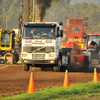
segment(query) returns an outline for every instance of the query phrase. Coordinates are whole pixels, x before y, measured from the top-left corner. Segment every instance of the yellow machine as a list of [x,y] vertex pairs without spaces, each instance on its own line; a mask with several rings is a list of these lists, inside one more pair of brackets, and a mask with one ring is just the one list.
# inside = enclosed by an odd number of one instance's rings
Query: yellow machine
[[14,63],[18,61],[19,60],[21,45],[22,30],[21,30],[23,26],[24,23],[27,22],[40,22],[40,4],[38,4],[37,5],[36,0],[21,0],[21,12],[19,16],[19,34],[17,37],[16,35],[14,31],[15,30],[10,29],[12,30],[9,30],[5,29],[7,30],[0,29],[0,64],[9,63]]
[[15,36],[15,32],[11,29],[12,30],[6,30],[8,29],[4,30],[0,29],[0,62],[1,64],[8,63],[13,63],[17,62],[19,58],[18,57],[18,52],[16,51],[17,43],[16,44],[17,41]]

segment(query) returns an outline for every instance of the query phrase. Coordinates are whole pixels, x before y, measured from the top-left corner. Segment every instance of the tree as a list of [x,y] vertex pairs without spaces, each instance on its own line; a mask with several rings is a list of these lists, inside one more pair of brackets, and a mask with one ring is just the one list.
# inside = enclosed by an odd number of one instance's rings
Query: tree
[[[17,24],[18,24],[18,15],[20,11],[20,7],[18,7],[18,4],[20,4],[20,0],[1,0],[1,6],[0,6],[0,10],[1,12],[0,13],[1,15],[0,14],[1,26],[2,26],[2,28],[6,28],[6,24],[8,24],[8,28],[13,28],[13,27],[16,27],[16,25],[18,26]],[[7,23],[6,23],[7,20]],[[17,23],[17,24],[16,24]],[[17,27],[18,28],[18,27]]]
[[[88,25],[85,30],[86,30],[86,34],[88,32],[98,32],[99,34],[100,30],[100,4],[95,4],[91,3],[89,4],[85,2],[79,3],[74,3],[72,6],[70,3],[71,0],[55,0],[58,2],[54,2],[54,0],[52,0],[51,7],[49,7],[46,11],[45,18],[44,16],[44,21],[62,22],[61,21],[63,22],[63,28],[64,28],[68,27],[66,25],[67,21],[65,20],[65,16],[71,18],[80,18],[89,17],[88,24]],[[0,18],[1,26],[2,28],[6,28],[6,17],[7,19],[8,28],[18,28],[19,23],[18,18],[19,14],[21,11],[20,6],[17,5],[20,4],[21,0],[0,0]]]

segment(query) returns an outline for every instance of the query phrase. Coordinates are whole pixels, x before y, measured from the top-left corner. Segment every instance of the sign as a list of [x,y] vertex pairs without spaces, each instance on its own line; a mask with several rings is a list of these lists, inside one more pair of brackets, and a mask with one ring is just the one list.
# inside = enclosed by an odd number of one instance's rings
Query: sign
[[46,40],[46,43],[52,43],[52,40]]
[[32,40],[25,40],[25,43],[32,43]]
[[78,19],[70,19],[70,24],[73,25],[82,25],[84,23],[82,21],[84,20],[80,19],[82,20]]
[[82,39],[80,38],[73,38],[75,39],[71,38],[68,38],[68,41],[71,42],[82,42]]

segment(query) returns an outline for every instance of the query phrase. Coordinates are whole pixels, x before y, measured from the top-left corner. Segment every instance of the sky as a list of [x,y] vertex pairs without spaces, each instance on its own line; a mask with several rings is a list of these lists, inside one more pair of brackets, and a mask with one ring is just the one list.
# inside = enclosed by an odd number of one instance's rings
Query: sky
[[97,4],[98,2],[100,5],[100,0],[71,0],[70,4],[71,3],[72,4],[76,3],[80,3],[84,2]]

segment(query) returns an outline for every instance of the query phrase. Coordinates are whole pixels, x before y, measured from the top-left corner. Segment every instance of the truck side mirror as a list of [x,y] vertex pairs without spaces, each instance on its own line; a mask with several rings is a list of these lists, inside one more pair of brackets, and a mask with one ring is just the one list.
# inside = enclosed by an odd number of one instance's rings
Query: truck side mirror
[[63,30],[59,30],[59,37],[63,37]]
[[62,31],[60,33],[62,38],[63,36],[63,30],[59,30]]
[[57,27],[57,36],[55,37],[63,37],[63,30],[59,30],[59,27]]
[[59,27],[57,27],[57,33],[56,37],[59,37]]

